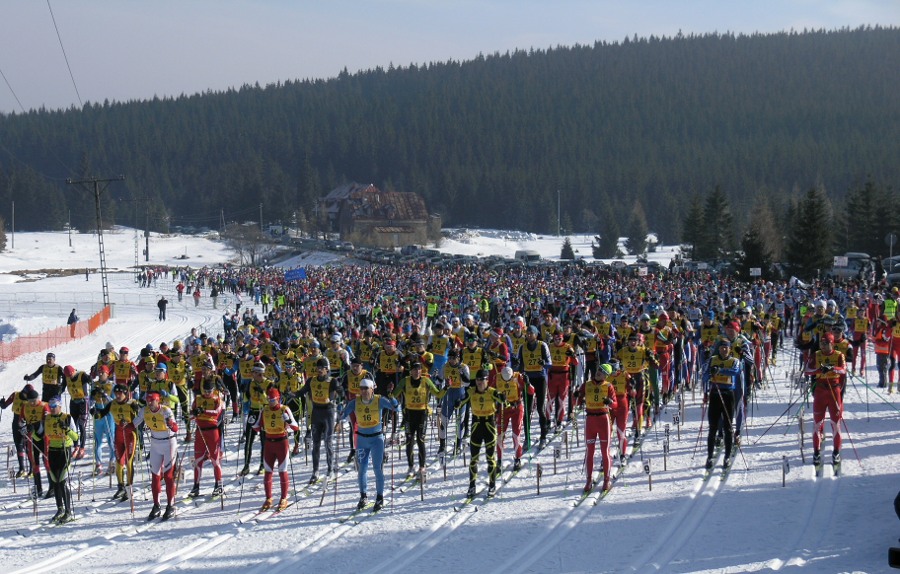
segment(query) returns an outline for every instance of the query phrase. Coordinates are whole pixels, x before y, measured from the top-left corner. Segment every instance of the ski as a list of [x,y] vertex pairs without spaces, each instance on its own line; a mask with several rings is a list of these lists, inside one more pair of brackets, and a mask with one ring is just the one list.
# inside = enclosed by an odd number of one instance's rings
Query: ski
[[[348,515],[340,519],[339,521],[341,524],[346,523],[353,520],[358,516],[368,510],[373,509],[375,502],[373,500],[366,503],[366,504],[362,509],[358,508],[356,509]],[[374,514],[378,511],[373,511],[372,514]]]
[[823,478],[824,472],[824,467],[820,460],[820,462],[818,463],[814,463],[815,475],[815,479],[819,479]]
[[721,455],[724,447],[717,446],[711,458],[712,464],[708,466],[705,470],[703,478],[703,482],[707,482],[711,477],[713,473]]

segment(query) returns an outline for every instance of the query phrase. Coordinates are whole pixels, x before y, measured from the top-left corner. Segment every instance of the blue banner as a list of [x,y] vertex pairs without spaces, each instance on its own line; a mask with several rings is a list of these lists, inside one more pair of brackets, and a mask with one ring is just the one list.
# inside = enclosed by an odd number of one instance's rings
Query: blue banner
[[306,273],[305,268],[299,268],[297,269],[293,269],[285,272],[284,278],[285,282],[289,282],[299,280],[305,280],[307,277]]

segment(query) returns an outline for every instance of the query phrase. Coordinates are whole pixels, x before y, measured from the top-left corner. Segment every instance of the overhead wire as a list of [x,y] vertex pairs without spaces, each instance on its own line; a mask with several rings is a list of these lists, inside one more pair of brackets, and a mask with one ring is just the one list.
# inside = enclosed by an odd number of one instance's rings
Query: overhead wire
[[50,2],[50,0],[47,0],[47,4],[62,53],[64,57],[71,80],[80,105],[83,109],[83,103],[71,68],[67,54],[62,41],[61,37]]

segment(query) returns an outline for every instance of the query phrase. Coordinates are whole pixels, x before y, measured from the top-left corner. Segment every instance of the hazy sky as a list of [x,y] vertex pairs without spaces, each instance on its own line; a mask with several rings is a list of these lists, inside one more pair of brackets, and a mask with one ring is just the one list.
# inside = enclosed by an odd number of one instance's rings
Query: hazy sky
[[[26,110],[39,107],[64,108],[81,102],[124,101],[221,89],[258,82],[262,85],[280,80],[334,77],[344,66],[351,72],[381,66],[470,59],[481,53],[620,40],[627,36],[667,35],[731,31],[747,33],[873,25],[900,26],[900,0],[525,0],[268,0],[49,0],[16,0],[0,2],[0,72],[0,112],[22,111],[13,92]],[[51,7],[74,79],[73,85],[51,16]]]

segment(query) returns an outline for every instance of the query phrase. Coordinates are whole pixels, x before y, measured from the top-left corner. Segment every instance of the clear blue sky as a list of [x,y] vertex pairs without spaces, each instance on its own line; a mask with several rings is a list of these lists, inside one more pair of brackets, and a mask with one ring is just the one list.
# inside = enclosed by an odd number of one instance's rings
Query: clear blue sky
[[344,66],[351,72],[381,66],[470,59],[481,53],[620,40],[624,37],[719,32],[745,33],[877,25],[900,26],[900,0],[763,0],[749,1],[709,0],[450,0],[268,0],[49,0],[74,77],[71,81],[46,0],[4,0],[0,6],[0,68],[9,84],[0,80],[0,112],[21,111],[13,91],[24,108],[65,108],[80,102],[124,101],[215,90],[259,82],[262,86],[279,80],[334,77]]

